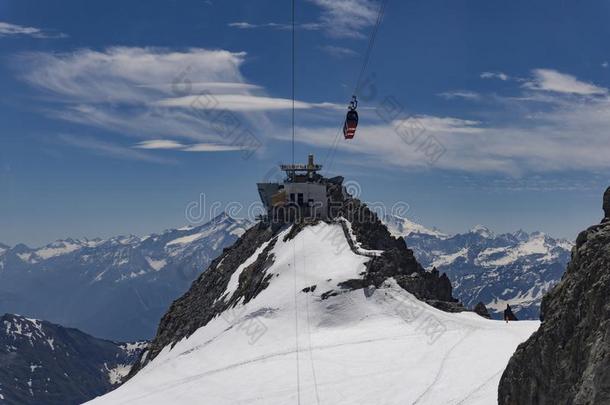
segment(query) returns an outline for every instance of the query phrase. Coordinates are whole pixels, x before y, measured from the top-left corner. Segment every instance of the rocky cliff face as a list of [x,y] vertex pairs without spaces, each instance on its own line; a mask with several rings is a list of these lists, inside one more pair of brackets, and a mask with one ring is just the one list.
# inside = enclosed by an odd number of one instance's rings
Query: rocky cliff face
[[601,224],[590,227],[579,235],[572,253],[572,259],[561,282],[543,298],[541,311],[543,324],[527,341],[518,347],[502,377],[499,387],[498,402],[502,405],[555,404],[610,404],[610,191],[610,187],[604,195],[603,205],[605,217]]
[[604,212],[604,220],[610,219],[610,187],[608,187],[608,188],[604,194],[604,202],[603,206]]
[[[232,246],[226,249],[194,283],[186,294],[174,302],[161,320],[156,337],[138,365],[132,369],[131,376],[160,353],[163,348],[191,335],[220,314],[239,303],[246,304],[267,287],[272,276],[266,272],[276,260],[272,251],[281,235],[283,241],[290,240],[307,227],[315,224],[318,220],[307,220],[279,222],[275,218],[270,222],[261,222],[251,228]],[[426,272],[417,261],[403,239],[393,237],[377,216],[358,200],[343,194],[340,181],[326,184],[334,202],[331,222],[343,223],[345,235],[338,234],[340,238],[347,238],[350,248],[357,254],[370,257],[364,270],[357,279],[338,280],[337,288],[320,292],[323,300],[346,291],[373,286],[378,287],[387,279],[394,278],[399,285],[419,298],[441,309],[452,311],[464,310],[451,294],[451,284],[448,278],[437,271]],[[328,235],[317,236],[330,246],[346,245],[344,239],[338,241]],[[231,295],[227,295],[229,283],[236,284]],[[238,280],[232,275],[239,274]]]

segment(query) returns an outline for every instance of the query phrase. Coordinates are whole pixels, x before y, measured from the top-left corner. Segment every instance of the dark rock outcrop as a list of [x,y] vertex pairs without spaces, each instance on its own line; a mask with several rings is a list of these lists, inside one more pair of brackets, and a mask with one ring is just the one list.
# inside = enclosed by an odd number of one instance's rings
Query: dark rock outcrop
[[451,282],[445,274],[441,274],[435,269],[429,272],[424,269],[417,261],[412,250],[408,248],[404,239],[393,237],[375,213],[357,199],[347,198],[341,206],[338,215],[347,219],[357,240],[365,250],[382,250],[383,254],[371,258],[367,265],[367,270],[362,279],[350,280],[344,284],[350,289],[361,288],[371,286],[380,287],[383,282],[389,278],[394,278],[401,287],[413,294],[418,298],[440,309],[451,312],[457,312],[465,310],[452,295],[452,289]]
[[[580,234],[572,251],[572,259],[560,283],[543,298],[541,317],[543,321],[539,329],[527,341],[520,345],[510,361],[501,379],[499,387],[498,400],[500,405],[589,404],[610,404],[610,221],[606,220],[601,224],[593,226]],[[609,190],[604,197],[604,209],[608,208]]]
[[[156,336],[149,348],[144,354],[141,361],[133,367],[129,375],[133,375],[149,361],[153,359],[166,346],[174,344],[183,338],[189,336],[199,328],[205,325],[218,314],[235,305],[238,300],[243,298],[246,303],[265,287],[268,281],[265,272],[273,262],[273,257],[269,253],[273,247],[280,229],[274,231],[270,226],[260,223],[247,230],[233,246],[224,249],[223,253],[211,263],[210,267],[194,281],[188,292],[178,299],[174,301],[160,322]],[[229,300],[220,299],[226,290],[231,276],[241,264],[254,254],[257,248],[269,241],[266,247],[252,264],[244,269],[240,276],[238,289]]]
[[485,305],[481,302],[478,302],[474,308],[474,312],[483,317],[489,319],[491,319],[491,317]]
[[609,186],[604,194],[604,202],[602,208],[603,206],[604,212],[604,219],[610,219],[610,188]]

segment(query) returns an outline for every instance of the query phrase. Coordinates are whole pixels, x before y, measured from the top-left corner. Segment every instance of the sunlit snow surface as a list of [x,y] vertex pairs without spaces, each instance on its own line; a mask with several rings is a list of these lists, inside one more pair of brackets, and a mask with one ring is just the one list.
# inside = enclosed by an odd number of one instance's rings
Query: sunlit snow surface
[[[358,290],[321,300],[319,295],[333,289],[339,291],[336,283],[359,276],[369,258],[354,254],[348,247],[340,225],[320,224],[303,230],[293,239],[285,243],[281,234],[273,250],[275,261],[266,273],[276,275],[267,288],[245,306],[240,305],[216,318],[172,349],[168,347],[126,384],[93,402],[97,404],[338,404],[494,404],[496,400],[499,379],[512,353],[538,326],[538,322],[528,321],[507,323],[486,320],[472,313],[450,314],[435,309],[417,300],[390,280],[381,289]],[[304,293],[302,288],[317,285],[314,293]]]

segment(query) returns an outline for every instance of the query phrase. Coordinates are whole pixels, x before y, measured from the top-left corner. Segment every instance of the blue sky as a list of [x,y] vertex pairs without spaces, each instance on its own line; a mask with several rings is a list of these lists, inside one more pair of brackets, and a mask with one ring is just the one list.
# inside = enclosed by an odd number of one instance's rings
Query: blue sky
[[[341,174],[359,185],[362,199],[391,206],[401,200],[409,205],[407,216],[427,226],[436,226],[447,232],[460,232],[480,223],[496,231],[538,230],[573,239],[578,231],[600,219],[601,194],[610,181],[610,97],[609,1],[582,4],[566,1],[513,2],[463,1],[389,1],[360,95],[360,125],[355,140],[333,143],[355,84],[379,3],[368,0],[299,0],[296,11],[296,154],[302,161],[311,151],[326,165],[328,175]],[[291,35],[288,27],[291,10],[289,1],[204,1],[92,2],[70,1],[43,2],[6,0],[0,3],[0,190],[0,243],[39,245],[62,237],[105,237],[118,234],[146,234],[186,224],[185,208],[203,192],[208,204],[218,200],[223,207],[234,201],[246,205],[257,200],[255,182],[263,180],[278,162],[290,160]]]

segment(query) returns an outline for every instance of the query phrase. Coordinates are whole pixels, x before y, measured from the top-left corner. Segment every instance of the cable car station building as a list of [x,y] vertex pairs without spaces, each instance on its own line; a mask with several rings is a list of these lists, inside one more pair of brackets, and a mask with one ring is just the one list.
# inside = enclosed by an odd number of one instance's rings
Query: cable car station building
[[291,221],[297,218],[327,219],[329,215],[329,198],[327,188],[329,182],[341,184],[343,178],[326,179],[316,172],[322,170],[322,165],[314,164],[314,155],[309,155],[307,164],[292,164],[280,165],[280,169],[286,173],[286,179],[280,183],[257,183],[258,190],[261,200],[267,211],[268,218],[278,219],[282,216],[286,221]]

